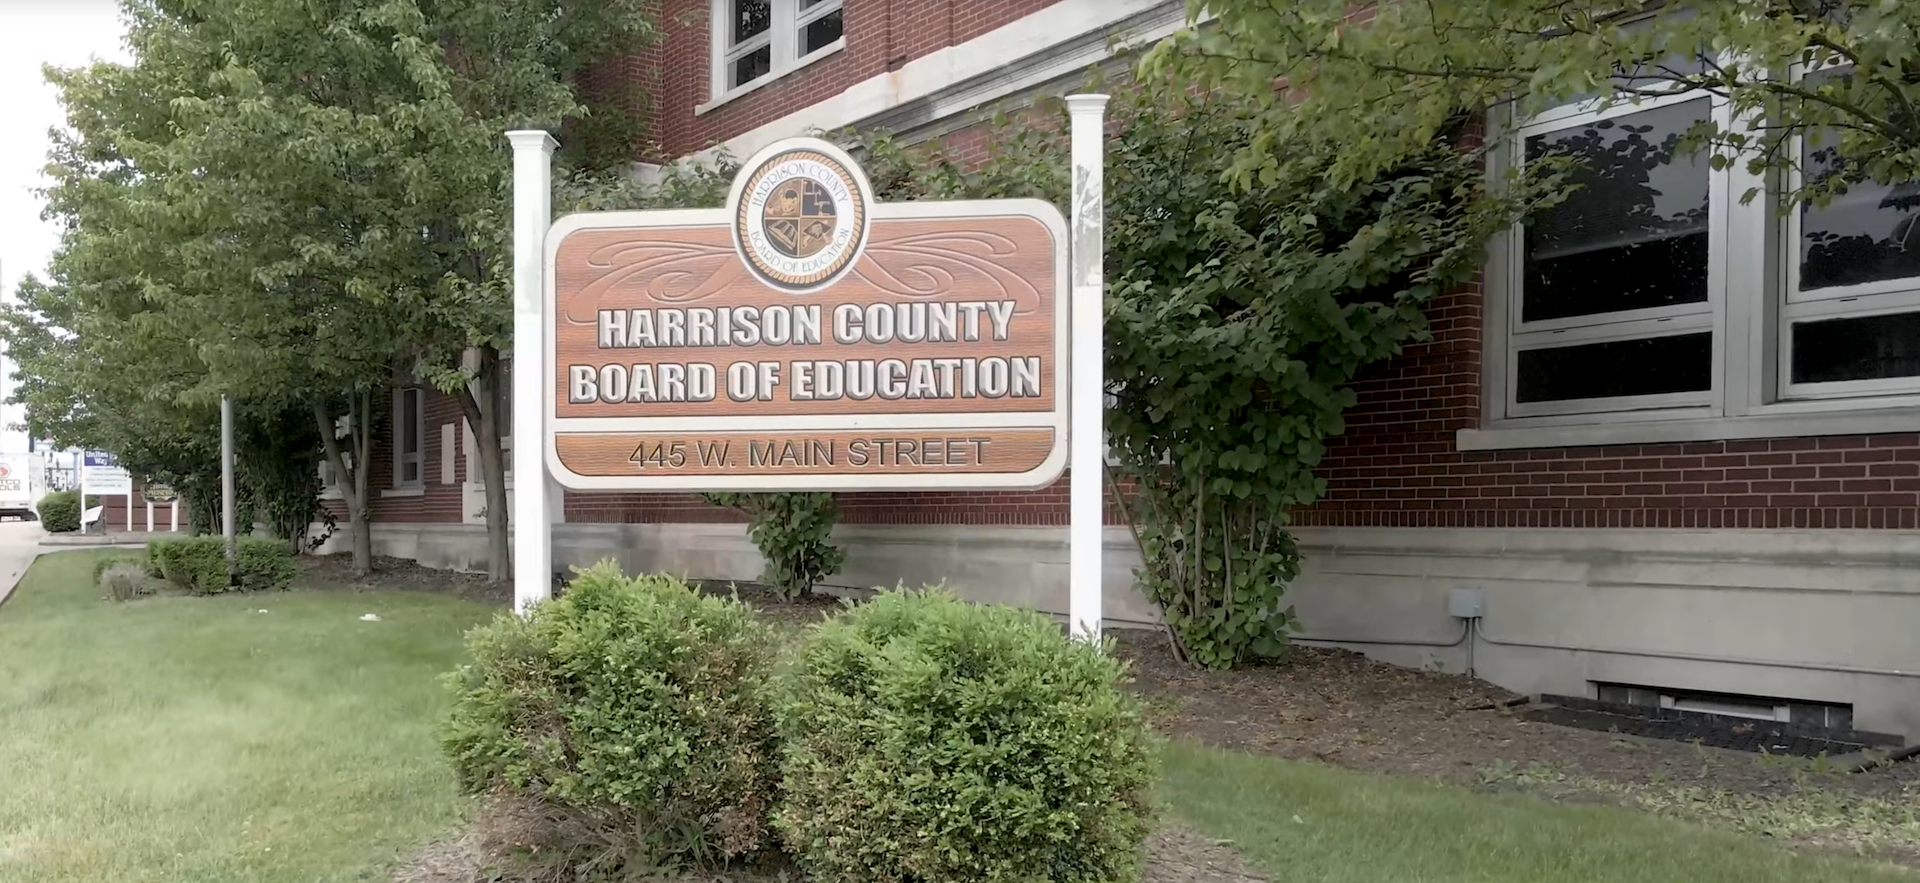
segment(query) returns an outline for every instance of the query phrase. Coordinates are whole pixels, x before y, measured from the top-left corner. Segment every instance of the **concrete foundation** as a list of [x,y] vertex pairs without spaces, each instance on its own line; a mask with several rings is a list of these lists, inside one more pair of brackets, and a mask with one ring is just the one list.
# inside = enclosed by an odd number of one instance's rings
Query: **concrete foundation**
[[[1595,696],[1598,683],[1851,705],[1855,728],[1920,739],[1920,534],[1892,531],[1828,531],[1301,528],[1304,570],[1288,594],[1305,630],[1298,639],[1351,647],[1392,663],[1462,672],[1471,661],[1478,676],[1518,692]],[[847,569],[832,582],[854,588],[945,583],[973,598],[1064,614],[1068,602],[1065,528],[942,526],[843,526],[835,537],[848,548]],[[610,556],[631,570],[664,570],[694,577],[749,580],[758,575],[761,563],[739,524],[565,524],[555,526],[555,566],[585,565]],[[484,532],[480,526],[378,524],[375,551],[440,567],[484,569]],[[1156,611],[1130,585],[1138,555],[1124,527],[1106,530],[1106,608],[1110,625],[1151,625]],[[1470,639],[1465,623],[1448,615],[1448,593],[1457,588],[1479,588],[1486,611]]]

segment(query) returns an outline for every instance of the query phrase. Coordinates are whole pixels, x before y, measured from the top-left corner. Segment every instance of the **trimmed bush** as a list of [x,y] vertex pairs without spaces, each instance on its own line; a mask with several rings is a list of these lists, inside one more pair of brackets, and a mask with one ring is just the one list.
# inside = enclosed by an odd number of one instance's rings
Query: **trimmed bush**
[[287,589],[299,572],[299,566],[285,541],[261,537],[239,537],[236,544],[235,581],[230,584],[223,537],[201,536],[186,538],[151,540],[147,548],[147,571],[188,593],[203,595],[221,594],[230,591],[266,591]]
[[288,541],[264,537],[243,537],[238,540],[236,555],[239,589],[250,592],[286,590],[301,571]]
[[820,626],[804,644],[780,709],[783,761],[777,827],[791,853],[818,879],[898,883],[982,881],[1128,881],[1138,879],[1137,856],[1149,828],[1149,789],[1155,775],[1147,730],[1137,705],[1121,690],[1125,666],[1093,646],[1072,641],[1051,620],[1032,612],[966,603],[942,589],[922,593],[888,592]]
[[81,509],[78,493],[71,491],[60,491],[47,494],[38,502],[37,513],[40,521],[46,530],[53,533],[75,532],[80,528]]
[[738,601],[704,596],[668,576],[626,577],[609,561],[577,574],[563,598],[535,606],[525,618],[505,614],[469,635],[472,662],[447,678],[456,703],[443,729],[443,743],[467,791],[536,800],[549,811],[549,835],[565,835],[572,866],[634,870],[710,865],[756,852],[767,843],[778,755],[770,682],[777,644],[768,628]]

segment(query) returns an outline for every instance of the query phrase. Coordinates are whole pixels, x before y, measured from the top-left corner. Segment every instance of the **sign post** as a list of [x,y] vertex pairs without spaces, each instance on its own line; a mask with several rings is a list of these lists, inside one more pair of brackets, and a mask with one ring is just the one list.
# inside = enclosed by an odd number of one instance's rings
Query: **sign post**
[[779,141],[747,160],[722,209],[584,213],[549,221],[552,139],[543,132],[509,132],[515,159],[515,399],[537,407],[515,408],[514,473],[523,477],[514,501],[515,609],[550,597],[552,511],[543,474],[569,489],[596,491],[814,491],[1043,488],[1060,478],[1071,459],[1085,478],[1072,483],[1070,621],[1076,636],[1099,635],[1104,385],[1101,381],[1100,119],[1106,96],[1070,98],[1074,119],[1075,227],[1046,201],[1018,199],[894,203],[878,201],[857,162],[838,147],[811,137]]
[[[523,440],[511,452],[517,483],[511,513],[515,610],[524,613],[529,604],[551,597],[551,531],[553,502],[549,497],[543,450],[548,445],[543,411],[531,405],[551,396],[551,381],[539,370],[512,371],[512,399],[523,404],[513,408],[513,437]],[[557,142],[544,131],[517,131],[507,133],[513,149],[514,175],[513,209],[514,249],[513,301],[514,317],[513,351],[519,364],[546,364],[549,350],[543,321],[545,272],[542,263],[551,217],[551,161]]]
[[1068,96],[1072,185],[1073,371],[1076,381],[1072,391],[1072,461],[1075,469],[1070,481],[1069,625],[1074,634],[1098,642],[1104,618],[1103,569],[1104,536],[1103,483],[1106,451],[1103,418],[1105,400],[1104,359],[1104,115],[1109,96],[1096,94]]

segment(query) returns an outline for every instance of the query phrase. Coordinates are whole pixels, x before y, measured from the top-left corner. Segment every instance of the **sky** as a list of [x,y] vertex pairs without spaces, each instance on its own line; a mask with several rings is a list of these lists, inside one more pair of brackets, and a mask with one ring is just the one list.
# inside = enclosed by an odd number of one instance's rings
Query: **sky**
[[[21,276],[41,273],[58,240],[58,227],[40,219],[43,201],[35,191],[46,184],[41,172],[49,149],[48,130],[64,122],[55,90],[43,78],[41,65],[76,66],[95,59],[124,62],[123,32],[115,0],[0,0],[0,105],[12,133],[0,142],[0,295],[10,302]],[[0,406],[0,452],[25,450],[25,434],[12,428],[25,418],[19,406]],[[4,391],[11,394],[11,367],[7,365]]]

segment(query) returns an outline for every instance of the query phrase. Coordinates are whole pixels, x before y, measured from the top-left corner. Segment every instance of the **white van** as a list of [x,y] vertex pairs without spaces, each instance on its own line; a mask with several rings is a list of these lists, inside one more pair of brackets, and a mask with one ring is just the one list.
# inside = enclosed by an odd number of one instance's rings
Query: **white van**
[[33,455],[23,454],[0,454],[0,518],[15,517],[25,520],[33,520],[37,518],[34,506]]

